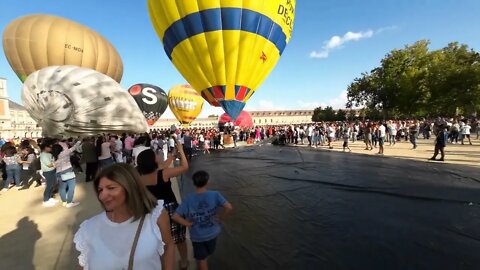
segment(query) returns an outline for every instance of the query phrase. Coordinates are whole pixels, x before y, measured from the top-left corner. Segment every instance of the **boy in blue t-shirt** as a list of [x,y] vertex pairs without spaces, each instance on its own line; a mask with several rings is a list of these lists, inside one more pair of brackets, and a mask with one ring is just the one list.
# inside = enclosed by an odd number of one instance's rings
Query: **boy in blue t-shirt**
[[[207,258],[214,252],[216,244],[216,240],[221,230],[219,223],[233,208],[231,204],[217,191],[208,191],[206,187],[209,179],[209,174],[204,171],[197,171],[192,178],[196,189],[195,193],[187,196],[176,210],[172,218],[175,221],[190,228],[190,234],[194,253],[194,257],[197,261],[199,270],[208,269]],[[217,209],[222,206],[224,210],[221,214],[217,215]]]

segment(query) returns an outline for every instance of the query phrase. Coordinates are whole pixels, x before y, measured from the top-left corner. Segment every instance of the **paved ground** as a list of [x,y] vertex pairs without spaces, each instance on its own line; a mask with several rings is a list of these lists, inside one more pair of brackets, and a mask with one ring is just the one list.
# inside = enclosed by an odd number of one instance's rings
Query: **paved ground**
[[[28,270],[33,269],[45,270],[56,269],[77,269],[78,265],[77,260],[78,255],[73,245],[73,236],[82,221],[102,211],[94,191],[92,182],[87,183],[81,180],[76,183],[75,200],[82,204],[73,208],[65,208],[59,205],[51,208],[42,208],[44,186],[33,188],[34,184],[27,190],[18,191],[14,188],[0,195],[0,204],[4,206],[1,211],[0,236],[0,269]],[[177,197],[181,199],[176,178],[172,180],[172,186]],[[193,256],[189,253],[191,262],[189,269],[194,269]],[[83,175],[77,175],[82,180]],[[191,245],[188,252],[191,253]]]
[[[42,201],[43,187],[33,188],[33,185],[29,190],[19,191],[13,189],[0,195],[0,248],[0,269],[74,269],[77,265],[76,255],[78,256],[72,244],[72,236],[82,221],[100,212],[101,208],[97,200],[91,183],[86,183],[80,180],[77,185],[75,197],[81,204],[77,207],[69,209],[58,206],[51,208],[42,208]],[[420,139],[418,148],[411,151],[411,144],[404,142],[398,143],[394,146],[385,146],[385,156],[378,158],[392,158],[418,160],[425,163],[431,157],[433,148],[433,140],[428,141]],[[475,167],[480,166],[480,141],[474,140],[474,145],[448,145],[445,163],[462,164]],[[363,150],[365,144],[358,142],[351,145],[353,153],[359,154],[374,155],[376,148],[372,151]],[[333,150],[329,150],[324,147],[309,150],[314,151],[341,151],[341,142],[336,142]],[[175,193],[179,193],[178,185],[174,185]],[[190,269],[194,269],[192,262]],[[306,147],[304,144],[297,147]]]

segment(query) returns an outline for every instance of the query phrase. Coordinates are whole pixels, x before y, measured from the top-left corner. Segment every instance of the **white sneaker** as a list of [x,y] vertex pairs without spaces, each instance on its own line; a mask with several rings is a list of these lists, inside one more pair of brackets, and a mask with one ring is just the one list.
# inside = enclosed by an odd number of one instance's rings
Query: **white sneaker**
[[56,203],[60,202],[56,199],[52,198],[51,197],[48,201],[56,204]]
[[54,207],[55,205],[55,203],[50,201],[45,201],[47,202],[43,202],[42,205],[44,207]]
[[72,203],[67,203],[65,207],[67,208],[71,208],[79,205],[81,203],[77,202],[70,202]]

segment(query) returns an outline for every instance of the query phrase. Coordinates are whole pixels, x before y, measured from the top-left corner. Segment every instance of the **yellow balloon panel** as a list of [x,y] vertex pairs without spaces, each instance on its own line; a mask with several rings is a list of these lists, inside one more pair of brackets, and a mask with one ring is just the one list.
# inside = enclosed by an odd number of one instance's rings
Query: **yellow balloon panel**
[[201,111],[202,110],[204,101],[198,92],[189,85],[178,85],[170,89],[168,96],[168,103],[171,110],[179,122],[185,125],[187,125],[194,121]]
[[119,55],[115,48],[104,38],[96,32],[84,26],[70,20],[56,16],[46,15],[29,15],[15,20],[8,25],[3,33],[3,46],[6,57],[13,70],[23,82],[28,75],[47,66],[60,65],[72,65],[94,69],[120,82],[123,74],[123,64]]
[[164,46],[165,52],[172,62],[188,82],[212,105],[216,106],[220,105],[233,119],[239,114],[248,100],[276,65],[291,37],[293,26],[296,0],[200,0],[196,1],[186,0],[148,0],[149,13],[154,27]]

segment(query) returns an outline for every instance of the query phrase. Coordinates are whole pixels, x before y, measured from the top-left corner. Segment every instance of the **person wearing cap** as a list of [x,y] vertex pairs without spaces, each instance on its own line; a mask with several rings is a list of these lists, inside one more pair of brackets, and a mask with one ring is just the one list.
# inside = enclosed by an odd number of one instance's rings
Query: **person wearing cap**
[[[139,153],[137,157],[137,170],[141,176],[141,180],[150,192],[152,194],[159,200],[164,200],[164,207],[168,212],[170,219],[170,227],[173,240],[176,245],[180,255],[180,269],[188,269],[188,255],[186,241],[186,227],[181,225],[173,220],[172,218],[178,206],[178,202],[172,189],[171,185],[170,178],[179,176],[186,172],[189,168],[187,159],[184,152],[183,147],[180,141],[176,140],[176,152],[175,150],[170,154],[165,162],[151,149],[147,149]],[[171,163],[176,159],[175,152],[180,160],[180,165],[176,167],[170,167]]]

